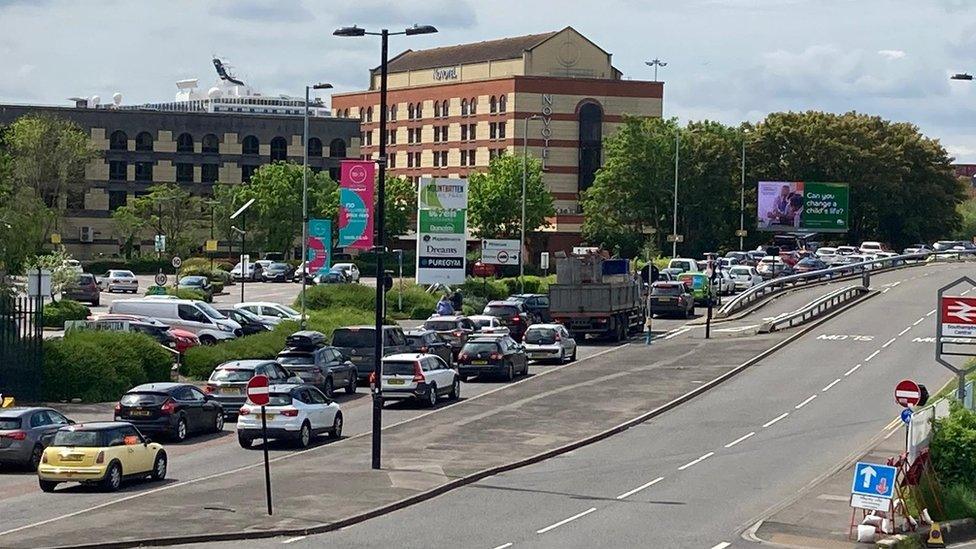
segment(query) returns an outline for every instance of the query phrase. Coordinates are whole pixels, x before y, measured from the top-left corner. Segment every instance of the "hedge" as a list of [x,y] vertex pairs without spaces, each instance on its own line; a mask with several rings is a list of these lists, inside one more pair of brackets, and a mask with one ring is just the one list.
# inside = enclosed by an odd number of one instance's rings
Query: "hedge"
[[[306,288],[306,309],[311,310],[327,310],[346,307],[369,312],[375,311],[375,288],[358,284],[325,284]],[[439,298],[436,294],[427,293],[424,288],[415,284],[404,284],[402,299],[402,310],[397,308],[399,291],[396,283],[386,294],[387,314],[396,318],[413,318],[426,319],[432,314]],[[300,308],[301,298],[300,294],[292,306]],[[418,316],[423,311],[423,316]]]
[[99,260],[83,263],[85,272],[97,274],[103,274],[111,269],[131,270],[134,274],[155,274],[161,269],[167,273],[172,271],[172,267],[169,260],[165,259],[147,258],[137,258],[126,261],[122,259]]
[[[179,288],[171,286],[167,286],[165,287],[167,295],[172,295],[182,299],[205,301],[205,296],[201,291],[189,288]],[[155,286],[150,286],[146,291],[145,295],[150,295],[150,288]]]
[[101,402],[117,400],[127,390],[142,383],[169,381],[173,359],[171,353],[147,336],[139,333],[79,330],[70,332],[62,338],[44,340],[43,384],[42,389],[46,401],[68,401],[77,398],[84,402]]
[[227,271],[218,268],[210,269],[209,262],[205,265],[195,264],[188,266],[184,263],[180,270],[180,277],[189,276],[206,276],[212,283],[220,282],[225,286],[229,286],[233,284],[232,275]]
[[976,487],[976,426],[976,412],[964,408],[954,401],[950,415],[936,423],[930,446],[932,461],[941,481],[948,483],[958,483]]
[[65,321],[74,320],[84,320],[91,314],[89,308],[76,301],[64,299],[58,301],[45,303],[43,309],[43,323],[44,327],[63,328]]

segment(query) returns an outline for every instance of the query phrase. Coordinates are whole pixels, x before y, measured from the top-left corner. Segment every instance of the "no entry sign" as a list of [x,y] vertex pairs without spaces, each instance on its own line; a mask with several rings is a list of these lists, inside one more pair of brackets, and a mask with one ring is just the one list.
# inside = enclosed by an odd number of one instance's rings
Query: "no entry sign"
[[256,375],[249,380],[246,389],[247,398],[255,405],[264,406],[268,404],[269,400],[269,381],[267,376],[263,375]]
[[902,380],[896,385],[895,392],[895,400],[899,405],[907,407],[916,405],[921,401],[922,393],[920,386],[915,382],[911,380]]

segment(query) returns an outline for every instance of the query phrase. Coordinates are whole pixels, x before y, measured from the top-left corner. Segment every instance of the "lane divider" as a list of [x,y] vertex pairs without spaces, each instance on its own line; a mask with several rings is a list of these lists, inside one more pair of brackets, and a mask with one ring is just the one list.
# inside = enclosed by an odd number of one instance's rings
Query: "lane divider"
[[620,500],[624,499],[641,491],[656,484],[664,479],[664,477],[659,477],[634,489],[619,495],[614,499]]
[[846,372],[845,372],[844,376],[846,377],[850,375],[860,368],[863,365],[859,363]]
[[841,378],[838,378],[826,386],[821,390],[821,392],[825,392],[832,388],[835,385],[841,381]]
[[883,343],[882,348],[886,348],[896,341],[897,338],[893,337],[884,344]]
[[726,448],[730,448],[736,445],[741,442],[742,442],[755,435],[756,433],[753,431],[729,443],[724,446]]
[[710,452],[678,468],[679,471],[682,471],[695,465],[705,460],[714,455],[714,452]]
[[597,510],[595,507],[592,507],[587,510],[577,514],[573,516],[536,531],[537,534],[543,534],[568,523],[583,517]]
[[809,397],[800,403],[795,406],[795,409],[798,410],[815,399],[818,395],[817,394],[813,394],[813,395]]
[[876,350],[870,355],[864,359],[864,362],[869,362],[881,352],[880,350]]
[[773,425],[779,421],[785,418],[789,415],[789,412],[784,412],[784,413],[771,420],[762,425],[763,428],[767,428]]

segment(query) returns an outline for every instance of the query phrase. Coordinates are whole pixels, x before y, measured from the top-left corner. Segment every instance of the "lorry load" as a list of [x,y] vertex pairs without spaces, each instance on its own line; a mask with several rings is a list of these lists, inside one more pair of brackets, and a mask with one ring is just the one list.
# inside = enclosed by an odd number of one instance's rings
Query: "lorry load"
[[634,277],[630,268],[630,261],[625,259],[610,259],[599,253],[584,254],[556,259],[557,283],[549,286],[550,312],[554,321],[563,324],[576,338],[583,337],[587,334],[608,337],[616,341],[622,341],[630,334],[643,330],[644,316],[640,279]]

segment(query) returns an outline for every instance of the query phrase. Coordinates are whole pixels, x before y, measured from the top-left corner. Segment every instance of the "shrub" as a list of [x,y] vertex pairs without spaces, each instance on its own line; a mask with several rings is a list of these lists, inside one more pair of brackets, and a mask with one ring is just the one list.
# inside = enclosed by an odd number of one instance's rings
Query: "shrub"
[[418,305],[411,309],[409,313],[409,318],[416,320],[424,320],[430,317],[432,313],[431,309],[427,307],[422,305]]
[[213,289],[213,294],[219,294],[224,292],[225,286],[224,282],[218,281],[211,281],[211,285]]
[[43,325],[46,327],[63,328],[65,321],[74,320],[84,320],[91,314],[89,308],[76,301],[64,299],[60,300],[61,301],[45,303],[43,310]]
[[111,269],[119,269],[130,270],[136,274],[152,274],[156,273],[161,269],[165,272],[171,272],[172,268],[169,260],[144,257],[146,258],[134,258],[127,261],[122,259],[104,260],[98,260],[84,264],[85,271],[96,274],[102,274]]
[[100,402],[116,400],[127,390],[136,385],[149,382],[168,381],[173,360],[171,353],[146,335],[135,333],[79,330],[70,332],[64,338],[44,340],[43,391],[45,400],[58,401],[80,398],[83,402]]
[[[375,289],[361,284],[323,284],[307,288],[305,295],[307,309],[314,310],[323,310],[342,307],[349,307],[367,310],[375,310],[374,304],[375,300]],[[300,295],[292,306],[299,307],[301,300]]]
[[964,408],[954,401],[949,416],[936,422],[930,448],[933,465],[941,481],[947,484],[957,483],[976,487],[976,467],[972,467],[976,460],[976,412]]
[[[427,293],[424,288],[415,284],[405,284],[403,291],[403,305],[402,310],[409,313],[409,317],[413,319],[427,319],[434,311],[440,295]],[[398,291],[396,284],[386,295],[387,301],[387,313],[393,315],[397,310]],[[422,316],[418,316],[421,310],[425,311]]]
[[[196,300],[205,301],[205,296],[201,291],[188,288],[176,288],[172,286],[165,286],[166,294],[175,296],[181,299]],[[148,287],[145,294],[146,295],[150,295]]]
[[216,268],[212,270],[209,268],[209,264],[205,265],[195,265],[187,268],[185,263],[180,270],[180,276],[206,276],[212,282],[221,282],[224,286],[233,284],[231,273]]
[[508,287],[501,280],[490,278],[486,280],[479,278],[468,278],[461,287],[462,292],[466,299],[470,296],[476,296],[481,297],[487,300],[494,300],[503,299],[509,295]]

